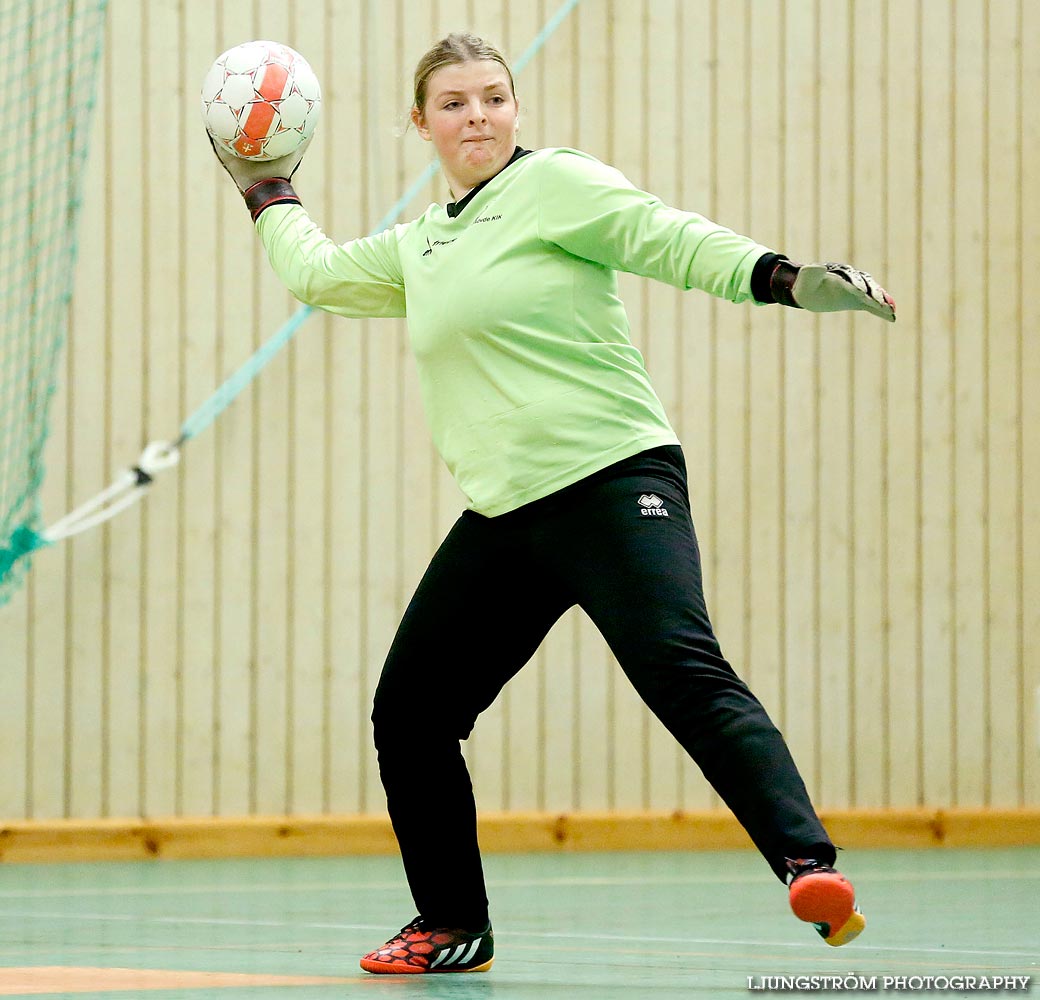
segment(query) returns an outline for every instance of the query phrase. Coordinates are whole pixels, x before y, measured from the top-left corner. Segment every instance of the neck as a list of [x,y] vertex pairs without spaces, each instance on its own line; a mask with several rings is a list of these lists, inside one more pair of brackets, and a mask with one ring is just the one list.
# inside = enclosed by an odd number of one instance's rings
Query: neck
[[496,172],[476,182],[467,184],[451,174],[442,164],[441,168],[447,182],[452,201],[459,202],[477,187],[496,176],[503,169],[508,165],[516,151],[517,145],[514,139],[513,147],[510,152],[510,156]]
[[465,183],[445,170],[441,167],[445,175],[452,201],[459,201],[463,198],[478,185],[481,181],[473,183]]

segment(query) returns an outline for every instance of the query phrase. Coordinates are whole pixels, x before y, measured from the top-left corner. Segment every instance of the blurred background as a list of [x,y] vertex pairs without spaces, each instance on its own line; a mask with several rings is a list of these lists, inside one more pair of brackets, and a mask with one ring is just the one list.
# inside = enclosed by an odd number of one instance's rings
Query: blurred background
[[[685,447],[712,615],[725,652],[782,728],[820,809],[1040,807],[1040,301],[1031,292],[1040,258],[1040,5],[1014,0],[583,0],[516,79],[524,147],[575,146],[607,161],[670,204],[706,215],[800,260],[845,260],[873,273],[898,301],[899,322],[734,305],[622,275],[634,338]],[[38,555],[23,588],[0,613],[1,705],[0,815],[9,819],[384,813],[368,726],[371,692],[404,604],[463,501],[428,441],[404,322],[310,317],[291,344],[136,507],[102,528]],[[287,42],[305,55],[324,85],[323,118],[296,185],[310,213],[338,242],[368,233],[432,158],[407,121],[415,62],[449,30],[474,30],[516,58],[557,8],[556,0],[110,0],[82,207],[71,323],[52,406],[43,503],[48,522],[97,492],[151,440],[176,438],[179,423],[291,315],[296,306],[268,268],[237,192],[212,157],[200,120],[198,87],[216,54],[258,36]],[[481,810],[516,812],[723,810],[704,780],[635,696],[589,621],[571,612],[481,721],[466,748]],[[439,178],[403,212],[407,220],[447,194]]]

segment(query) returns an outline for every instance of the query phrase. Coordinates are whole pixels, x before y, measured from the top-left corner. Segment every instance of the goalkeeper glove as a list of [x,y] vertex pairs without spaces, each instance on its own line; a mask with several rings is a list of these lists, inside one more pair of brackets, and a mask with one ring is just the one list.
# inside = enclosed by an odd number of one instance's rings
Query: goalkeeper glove
[[268,161],[257,161],[240,158],[222,148],[208,135],[213,151],[242,194],[254,222],[265,208],[275,204],[300,204],[300,200],[289,181],[297,169],[313,137],[306,138],[296,150],[282,157]]
[[770,279],[770,289],[776,301],[783,304],[816,312],[829,312],[851,310],[863,310],[890,322],[895,322],[895,302],[871,275],[845,264],[829,263],[816,263],[805,265],[798,265],[782,258],[776,265]]

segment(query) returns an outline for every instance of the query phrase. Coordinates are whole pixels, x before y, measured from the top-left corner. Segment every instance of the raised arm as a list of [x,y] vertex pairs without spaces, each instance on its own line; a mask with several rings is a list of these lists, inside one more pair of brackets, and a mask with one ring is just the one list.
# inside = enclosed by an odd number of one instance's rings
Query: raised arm
[[339,245],[330,240],[309,217],[290,181],[310,143],[309,138],[293,153],[276,160],[256,162],[240,159],[212,144],[217,157],[240,190],[277,276],[301,302],[341,315],[352,317],[400,317],[406,315],[404,283],[397,248],[397,232],[400,227]]

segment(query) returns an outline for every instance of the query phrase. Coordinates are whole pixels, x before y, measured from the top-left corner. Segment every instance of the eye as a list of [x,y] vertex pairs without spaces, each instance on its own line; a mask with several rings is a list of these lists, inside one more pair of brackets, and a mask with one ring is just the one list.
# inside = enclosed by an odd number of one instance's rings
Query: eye
[[457,100],[451,100],[444,104],[443,107],[444,110],[450,110],[461,105]]
[[490,99],[490,103],[500,105],[505,103],[505,98],[501,95],[495,95]]

